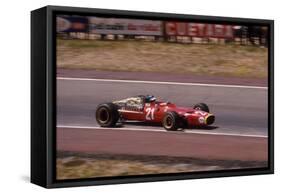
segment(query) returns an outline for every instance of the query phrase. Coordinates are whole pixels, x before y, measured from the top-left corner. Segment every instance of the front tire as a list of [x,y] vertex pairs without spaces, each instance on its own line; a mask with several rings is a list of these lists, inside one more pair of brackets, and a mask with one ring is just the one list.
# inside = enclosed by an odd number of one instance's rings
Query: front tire
[[167,112],[164,117],[162,121],[162,124],[164,128],[168,131],[176,131],[179,127],[180,119],[179,115],[175,112]]
[[203,103],[199,103],[197,104],[192,108],[196,110],[201,110],[205,112],[209,112],[207,113],[211,112],[209,110],[209,106],[208,108],[207,104]]
[[102,127],[114,127],[119,119],[119,115],[117,106],[115,104],[111,103],[109,103],[99,104],[96,110],[96,120],[98,124]]

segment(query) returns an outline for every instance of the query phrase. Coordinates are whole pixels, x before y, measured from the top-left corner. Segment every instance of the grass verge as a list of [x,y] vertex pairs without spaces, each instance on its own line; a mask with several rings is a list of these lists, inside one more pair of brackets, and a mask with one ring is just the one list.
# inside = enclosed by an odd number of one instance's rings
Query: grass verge
[[267,48],[263,48],[252,46],[245,46],[228,44],[224,45],[190,44],[185,44],[161,42],[127,41],[77,40],[65,40],[57,39],[57,64],[59,68],[86,69],[137,72],[156,72],[181,74],[212,75],[237,77],[258,78],[266,78],[267,74],[268,56]]
[[200,171],[207,171],[231,169],[252,168],[266,166],[266,162],[259,162],[251,161],[253,162],[233,161],[220,161],[218,160],[214,161],[202,160],[190,158],[161,156],[145,156],[119,155],[97,154],[62,153],[60,155],[57,159],[57,179],[70,179],[102,177],[117,176],[140,175],[170,173],[178,173]]

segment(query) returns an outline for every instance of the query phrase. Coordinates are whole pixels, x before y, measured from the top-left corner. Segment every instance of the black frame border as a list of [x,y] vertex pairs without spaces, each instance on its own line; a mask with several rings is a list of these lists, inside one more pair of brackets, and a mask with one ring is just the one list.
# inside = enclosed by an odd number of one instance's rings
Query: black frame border
[[[270,174],[274,174],[274,20],[269,20],[242,18],[207,16],[166,13],[145,12],[135,11],[116,10],[88,8],[53,6],[48,6],[32,11],[31,19],[35,20],[35,13],[43,12],[42,22],[46,24],[45,34],[46,36],[39,47],[32,41],[32,49],[39,49],[43,46],[46,50],[45,57],[40,61],[45,69],[46,80],[41,81],[46,88],[45,105],[46,117],[46,122],[35,121],[33,117],[38,109],[34,108],[40,104],[33,102],[36,97],[31,99],[32,109],[31,121],[36,125],[40,125],[41,134],[31,133],[31,161],[33,161],[31,165],[31,182],[50,188],[97,185],[116,184],[161,181],[182,180],[189,179],[210,178],[249,175]],[[56,14],[96,15],[97,16],[120,18],[126,18],[164,20],[187,20],[195,22],[203,22],[223,24],[224,23],[230,24],[251,25],[264,25],[269,27],[268,64],[268,142],[268,168],[255,168],[231,170],[210,171],[200,172],[166,174],[144,175],[117,177],[94,178],[63,180],[56,180],[56,29]],[[45,155],[36,165],[34,161],[38,159],[39,155],[38,150],[34,151],[34,145],[39,135],[44,137],[46,145],[42,142],[39,146]],[[32,63],[32,76],[31,84],[34,84],[35,80],[39,70],[34,70],[34,63],[39,61],[34,60]],[[32,94],[36,93],[34,85],[32,87]],[[34,50],[31,53],[31,58],[35,56]],[[41,171],[34,170],[41,166]],[[35,36],[31,33],[31,40]]]

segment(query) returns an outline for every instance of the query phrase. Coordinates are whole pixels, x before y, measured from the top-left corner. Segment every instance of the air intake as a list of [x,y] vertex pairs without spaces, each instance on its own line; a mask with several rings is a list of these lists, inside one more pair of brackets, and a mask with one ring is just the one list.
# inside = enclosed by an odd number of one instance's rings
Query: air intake
[[211,116],[208,116],[206,120],[206,124],[209,125],[213,124],[215,120],[215,116],[213,115],[209,115]]

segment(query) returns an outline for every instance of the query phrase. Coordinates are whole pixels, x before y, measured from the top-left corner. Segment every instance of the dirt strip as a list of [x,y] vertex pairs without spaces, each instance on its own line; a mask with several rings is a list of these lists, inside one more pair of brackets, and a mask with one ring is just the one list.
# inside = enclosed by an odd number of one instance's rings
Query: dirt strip
[[105,71],[101,71],[85,69],[69,69],[57,68],[57,76],[60,77],[88,78],[101,79],[110,79],[133,80],[140,80],[157,81],[172,82],[193,83],[216,84],[242,85],[260,86],[265,87],[267,86],[267,79],[257,78],[247,78],[231,77],[213,76],[197,75],[175,74],[162,73],[150,72],[125,72]]
[[224,135],[194,134],[177,132],[165,133],[161,132],[116,130],[112,129],[91,129],[57,128],[57,150],[62,151],[86,153],[101,153],[116,154],[137,155],[158,156],[181,157],[186,157],[207,160],[221,160],[256,161],[268,161],[268,138],[260,137],[228,136]]

